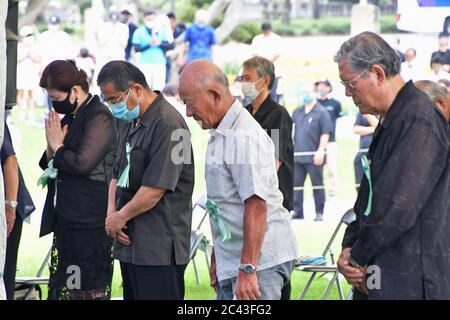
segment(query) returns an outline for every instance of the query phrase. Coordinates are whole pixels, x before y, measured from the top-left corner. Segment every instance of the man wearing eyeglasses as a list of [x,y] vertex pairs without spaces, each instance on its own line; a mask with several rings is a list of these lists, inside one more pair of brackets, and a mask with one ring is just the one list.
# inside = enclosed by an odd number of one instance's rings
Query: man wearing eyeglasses
[[348,40],[341,46],[334,59],[338,63],[339,73],[347,96],[351,97],[361,113],[379,115],[380,122],[374,133],[373,140],[368,153],[368,164],[364,161],[365,172],[354,208],[357,218],[346,230],[343,242],[343,251],[338,261],[338,269],[355,288],[354,299],[450,299],[450,216],[449,207],[450,191],[449,136],[447,119],[434,106],[433,102],[410,81],[405,83],[399,74],[400,62],[394,50],[379,36],[370,32],[364,32]]
[[189,261],[192,208],[191,201],[194,182],[194,170],[189,130],[181,114],[167,102],[161,93],[150,89],[142,72],[132,64],[122,61],[112,61],[105,65],[99,73],[97,81],[105,102],[109,105],[114,116],[119,119],[119,135],[117,156],[109,191],[108,211],[105,227],[108,235],[116,240],[114,246],[114,257],[120,261],[125,300],[160,299],[180,300],[184,298],[184,271]]

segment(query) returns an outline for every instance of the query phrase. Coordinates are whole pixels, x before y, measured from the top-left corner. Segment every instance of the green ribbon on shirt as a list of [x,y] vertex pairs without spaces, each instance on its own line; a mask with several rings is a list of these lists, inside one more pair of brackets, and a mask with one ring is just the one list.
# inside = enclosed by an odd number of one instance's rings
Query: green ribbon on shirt
[[368,181],[369,187],[368,203],[364,213],[365,216],[369,216],[371,212],[372,206],[372,194],[373,196],[372,182],[370,170],[369,162],[366,156],[364,154],[361,158],[362,167],[365,175]]
[[52,159],[48,162],[48,166],[47,167],[39,178],[37,184],[42,186],[42,188],[45,188],[48,184],[48,180],[51,179],[56,179],[58,173],[58,169],[54,168],[53,165],[53,159]]
[[230,240],[231,240],[231,231],[229,225],[225,222],[223,217],[219,209],[216,204],[213,200],[207,199],[206,204],[206,208],[208,213],[210,217],[217,225],[219,232],[220,233],[222,237],[222,241],[225,243]]
[[117,186],[124,188],[128,188],[129,186],[129,176],[130,168],[131,160],[130,162],[131,147],[129,143],[127,141],[126,146],[126,153],[127,165],[121,175],[117,183]]

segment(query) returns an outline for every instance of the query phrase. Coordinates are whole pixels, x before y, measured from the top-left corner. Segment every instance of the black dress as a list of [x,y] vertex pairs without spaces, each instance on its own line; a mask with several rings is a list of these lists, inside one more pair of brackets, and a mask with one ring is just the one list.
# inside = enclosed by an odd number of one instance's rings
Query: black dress
[[[53,232],[54,236],[50,266],[49,299],[106,299],[110,297],[113,268],[112,241],[106,234],[104,226],[107,212],[108,189],[116,153],[116,125],[110,112],[100,101],[98,97],[89,95],[86,101],[78,110],[75,116],[67,115],[61,121],[62,126],[69,125],[69,130],[64,142],[64,146],[57,150],[53,159],[53,167],[59,170],[56,180],[49,179],[47,196],[42,217],[40,237]],[[40,167],[46,169],[48,164],[45,151],[40,162]]]

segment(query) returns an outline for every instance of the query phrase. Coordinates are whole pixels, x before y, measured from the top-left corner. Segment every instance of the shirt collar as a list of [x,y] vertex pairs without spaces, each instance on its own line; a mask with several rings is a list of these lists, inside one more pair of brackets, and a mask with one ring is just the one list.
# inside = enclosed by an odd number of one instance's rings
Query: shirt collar
[[271,111],[272,107],[272,101],[269,94],[258,109],[255,114],[252,113],[253,109],[253,108],[252,104],[248,105],[246,108],[252,115],[255,119],[260,119],[264,117],[267,113]]
[[242,105],[236,98],[233,103],[221,121],[216,129],[211,129],[210,131],[212,135],[215,134],[220,134],[224,136],[226,136],[226,131],[232,128],[234,124],[235,121],[243,109]]
[[401,88],[388,111],[385,116],[384,120],[381,125],[381,126],[385,128],[389,128],[395,121],[398,115],[402,112],[404,103],[409,100],[407,98],[413,91],[417,90],[412,81],[410,80]]
[[160,91],[153,91],[157,96],[149,106],[142,116],[139,120],[139,125],[146,127],[150,124],[154,117],[152,115],[152,110],[157,106],[161,104],[165,99],[161,93]]
[[320,106],[322,106],[318,101],[308,113],[306,113],[305,104],[302,108],[302,110],[305,115],[309,115],[309,114],[317,112]]

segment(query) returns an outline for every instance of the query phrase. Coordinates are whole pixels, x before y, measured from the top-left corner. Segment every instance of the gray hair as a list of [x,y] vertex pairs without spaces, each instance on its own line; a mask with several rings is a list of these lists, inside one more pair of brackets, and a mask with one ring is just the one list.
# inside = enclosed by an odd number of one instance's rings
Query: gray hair
[[203,77],[201,82],[203,86],[207,86],[209,84],[213,83],[218,85],[224,88],[229,88],[229,83],[227,75],[222,71],[220,69],[216,72],[211,72],[207,74]]
[[387,78],[395,77],[400,71],[400,60],[397,54],[386,41],[376,34],[371,32],[363,32],[351,38],[342,44],[339,50],[334,57],[334,62],[339,62],[343,59],[346,59],[351,70],[355,72],[360,72],[371,67],[372,65],[377,64],[383,68]]
[[269,90],[271,90],[273,86],[275,79],[275,73],[274,64],[266,58],[258,56],[253,57],[247,60],[243,63],[243,68],[248,69],[255,68],[257,71],[258,77],[261,78],[265,76],[266,75],[268,75],[270,80],[269,85]]
[[447,99],[448,92],[447,88],[435,82],[428,80],[420,80],[416,82],[415,81],[415,85],[422,91],[427,94],[429,98],[433,101],[438,97],[440,97],[445,100]]

